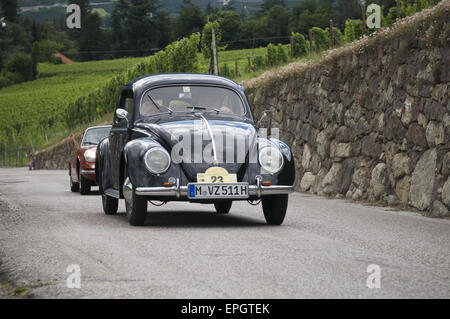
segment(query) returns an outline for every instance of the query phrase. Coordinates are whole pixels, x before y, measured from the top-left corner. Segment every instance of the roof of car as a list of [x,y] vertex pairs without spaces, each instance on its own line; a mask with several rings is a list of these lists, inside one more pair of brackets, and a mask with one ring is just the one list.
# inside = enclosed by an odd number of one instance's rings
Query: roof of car
[[145,87],[168,84],[210,84],[224,86],[240,90],[242,91],[243,87],[237,83],[233,81],[223,77],[213,75],[205,74],[181,73],[169,73],[167,74],[163,74],[147,75],[139,77],[129,82],[127,85],[137,89],[138,88]]
[[113,126],[111,125],[101,125],[99,126],[95,126],[86,128],[85,132],[86,131],[87,131],[91,129],[104,128],[110,128]]

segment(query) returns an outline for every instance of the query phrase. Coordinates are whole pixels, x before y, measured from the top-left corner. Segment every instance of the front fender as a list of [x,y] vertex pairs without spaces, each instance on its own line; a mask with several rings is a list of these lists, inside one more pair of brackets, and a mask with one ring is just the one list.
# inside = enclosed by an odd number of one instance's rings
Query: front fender
[[106,138],[99,143],[97,147],[96,154],[96,158],[95,173],[96,181],[100,188],[100,192],[106,189],[112,188],[111,173],[111,168],[109,156],[109,140],[110,139]]
[[284,164],[282,168],[278,173],[272,174],[263,174],[258,160],[258,172],[252,172],[256,175],[261,175],[264,180],[272,181],[271,182],[276,185],[293,185],[295,180],[295,167],[294,158],[289,147],[283,142],[277,139],[269,138],[258,138],[258,150],[263,145],[270,145],[276,148],[280,151],[283,156]]
[[170,167],[165,173],[158,175],[153,174],[148,171],[144,163],[144,154],[150,149],[154,147],[160,147],[164,148],[159,142],[147,137],[131,140],[125,145],[124,150],[125,163],[131,183],[137,187],[162,186],[171,177],[180,178],[180,167],[172,162]]

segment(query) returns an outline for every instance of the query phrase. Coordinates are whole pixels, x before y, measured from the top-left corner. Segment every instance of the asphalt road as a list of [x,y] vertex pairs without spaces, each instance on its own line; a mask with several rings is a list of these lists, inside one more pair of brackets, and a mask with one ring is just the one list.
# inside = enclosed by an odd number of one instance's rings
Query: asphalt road
[[[229,215],[216,215],[212,205],[181,203],[170,203],[161,207],[150,206],[146,227],[132,227],[127,222],[122,201],[117,216],[103,215],[100,195],[82,196],[70,192],[67,173],[63,171],[29,171],[21,169],[0,169],[0,200],[7,203],[11,210],[0,204],[0,272],[16,285],[23,283],[32,289],[31,296],[47,298],[253,298],[383,298],[450,297],[450,220],[425,218],[416,213],[393,211],[387,208],[369,206],[296,193],[291,195],[286,220],[282,226],[266,226],[261,206],[252,207],[245,202],[235,203]],[[380,266],[381,288],[367,288],[366,281],[369,275],[367,268],[371,263]],[[79,265],[81,273],[81,288],[68,288],[66,282],[69,275],[67,267],[73,264]]]

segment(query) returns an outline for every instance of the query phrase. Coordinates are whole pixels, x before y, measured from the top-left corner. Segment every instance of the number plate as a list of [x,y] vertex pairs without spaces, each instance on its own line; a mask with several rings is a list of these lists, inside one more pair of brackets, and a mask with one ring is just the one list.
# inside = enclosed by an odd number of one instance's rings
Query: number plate
[[248,198],[248,183],[189,183],[188,186],[188,198],[193,199],[227,198]]

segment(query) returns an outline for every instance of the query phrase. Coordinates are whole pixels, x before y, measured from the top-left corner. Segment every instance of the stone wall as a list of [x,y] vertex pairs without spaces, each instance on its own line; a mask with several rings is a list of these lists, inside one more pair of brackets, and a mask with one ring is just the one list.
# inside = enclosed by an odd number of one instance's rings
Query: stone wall
[[445,0],[435,7],[403,20],[390,29],[381,31],[377,35],[362,39],[348,47],[328,52],[322,61],[308,64],[295,63],[263,75],[259,78],[243,83],[247,90],[254,109],[255,118],[259,119],[266,108],[271,110],[273,127],[279,127],[281,139],[291,145],[296,161],[297,174],[296,188],[302,191],[351,199],[413,207],[440,216],[446,215],[450,205],[450,50],[449,46],[450,30],[450,1]]
[[68,137],[62,141],[55,145],[38,152],[35,155],[35,169],[68,169],[69,162],[74,154],[80,143],[82,137],[82,133],[77,134],[73,134]]

